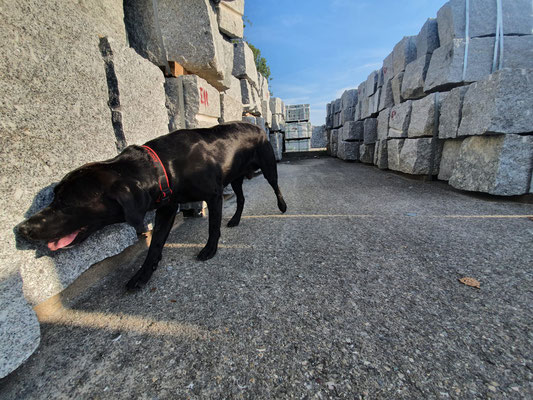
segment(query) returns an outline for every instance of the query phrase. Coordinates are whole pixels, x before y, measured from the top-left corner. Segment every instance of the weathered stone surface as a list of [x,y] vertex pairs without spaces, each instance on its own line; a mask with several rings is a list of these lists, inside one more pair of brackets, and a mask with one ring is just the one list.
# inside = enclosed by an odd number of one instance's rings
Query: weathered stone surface
[[367,97],[369,97],[375,93],[378,86],[378,83],[379,71],[374,71],[370,73],[365,82],[365,93]]
[[[69,273],[70,265],[65,269],[56,269],[54,263],[48,256],[36,257],[35,251],[17,250],[13,227],[23,220],[35,197],[41,189],[58,180],[75,166],[100,159],[111,158],[117,154],[116,139],[112,126],[105,67],[99,47],[99,35],[113,39],[122,46],[126,46],[123,4],[119,2],[88,1],[83,4],[76,2],[27,0],[22,3],[3,3],[0,8],[2,39],[0,63],[0,90],[2,94],[0,105],[0,132],[2,169],[0,185],[3,200],[0,215],[0,341],[0,378],[5,376],[30,356],[39,343],[39,329],[34,312],[22,297],[21,266],[26,271],[33,270],[44,285],[37,290],[46,289],[46,282],[53,277],[59,280]],[[27,292],[31,303],[35,293]],[[57,294],[44,290],[44,296]],[[72,273],[80,272],[73,268]]]
[[155,26],[153,2],[145,0],[130,0],[123,2],[124,12],[124,20],[128,36],[128,40],[131,47],[141,56],[149,60],[156,65],[164,67],[167,62],[166,53]]
[[[441,45],[449,43],[454,39],[465,39],[465,34],[466,22],[465,13],[466,9],[465,4],[465,0],[450,0],[437,12],[438,29]],[[532,6],[530,0],[504,0],[502,3],[503,14],[503,31],[505,35],[528,35],[532,34],[533,18],[531,11]],[[496,31],[496,20],[497,12],[496,1],[480,0],[471,0],[469,14],[469,36],[472,38],[483,36],[495,35]]]
[[285,135],[285,139],[293,139],[310,138],[312,134],[312,128],[311,123],[307,122],[286,122],[285,129],[286,134]]
[[429,53],[418,58],[407,65],[404,73],[401,88],[401,98],[404,100],[421,98],[425,96],[424,90],[425,80],[431,57]]
[[271,129],[274,131],[284,131],[285,129],[285,122],[284,118],[282,114],[273,114],[272,117],[272,124]]
[[438,173],[442,151],[442,142],[435,138],[422,138],[418,139],[405,139],[400,152],[400,160],[399,171],[409,174],[418,175],[437,175]]
[[338,151],[337,155],[339,159],[346,161],[355,161],[359,160],[359,142],[347,141],[340,140],[338,144]]
[[391,80],[391,85],[393,97],[394,104],[400,104],[403,100],[401,96],[401,90],[404,74],[404,72],[402,72],[397,75]]
[[177,130],[186,128],[184,110],[185,107],[184,102],[182,81],[177,78],[165,78],[166,109],[167,108],[169,122],[168,129],[171,132]]
[[388,108],[392,107],[395,103],[394,104],[394,99],[392,87],[392,81],[390,80],[386,80],[388,81],[385,81],[381,90],[380,100],[379,104],[378,111],[382,111],[386,108]]
[[355,121],[355,136],[359,138],[358,140],[363,140],[364,138],[364,121],[362,120],[358,120],[360,121]]
[[493,58],[494,38],[477,38],[470,40],[465,78],[463,81],[463,72],[465,45],[465,40],[461,39],[456,39],[443,45],[434,51],[427,71],[424,89],[426,92],[444,89],[457,85],[463,82],[473,82],[481,79],[491,73]]
[[241,80],[245,79],[257,89],[259,87],[258,80],[258,74],[254,59],[254,56],[252,51],[247,43],[243,41],[239,41],[234,44],[234,54],[233,75]]
[[330,143],[331,148],[331,152],[333,157],[337,157],[338,153],[339,134],[339,130],[338,129],[335,129],[331,130],[331,135],[330,139],[331,145]]
[[358,101],[356,105],[355,112],[355,120],[363,119],[362,114],[362,110],[364,101],[366,98],[365,89],[366,91],[366,82],[362,82],[358,87]]
[[262,100],[262,115],[265,119],[265,122],[266,126],[271,127],[272,123],[272,113],[270,109],[270,104],[269,100]]
[[379,89],[380,88],[383,87],[384,83],[384,75],[383,68],[380,68],[378,71],[378,81],[377,85]]
[[465,95],[462,111],[462,118],[458,132],[458,136],[480,135],[489,133],[529,133],[533,132],[532,120],[533,116],[533,70],[518,70],[504,69],[493,74],[484,80],[471,85]]
[[404,138],[408,136],[408,130],[411,117],[412,106],[412,102],[413,101],[409,100],[393,107],[392,108],[390,114],[389,125],[388,138]]
[[343,109],[341,113],[340,114],[340,123],[343,125],[348,122],[350,121],[354,121],[355,119],[355,107],[353,107],[349,108]]
[[255,125],[257,124],[257,120],[255,116],[242,116],[242,120],[243,122],[247,122]]
[[443,139],[456,138],[460,122],[461,122],[464,97],[469,86],[463,86],[461,87],[455,88],[449,92],[448,96],[441,102],[439,124],[439,138]]
[[395,46],[393,50],[393,62],[394,76],[396,76],[400,73],[404,71],[406,66],[417,58],[416,36],[406,36],[399,42]]
[[244,29],[243,24],[244,4],[244,0],[235,0],[230,2],[220,2],[217,6],[217,20],[220,31],[232,38],[242,38]]
[[257,116],[261,115],[261,107],[262,107],[258,93],[256,87],[251,84],[249,80],[245,79],[240,80],[241,87],[241,91],[243,107],[243,111]]
[[374,152],[374,157],[373,164],[377,166],[380,169],[388,169],[388,152],[387,150],[388,140],[379,140],[375,143]]
[[388,138],[389,125],[389,121],[390,113],[391,109],[387,108],[387,109],[381,111],[378,116],[377,137],[380,140],[384,140]]
[[221,116],[220,95],[218,91],[203,79],[195,75],[186,75],[176,78],[178,84],[182,83],[185,112],[185,128],[199,128],[210,127],[218,124],[218,120]]
[[320,126],[314,126],[312,127],[311,148],[325,148],[327,143],[326,128],[325,124]]
[[262,117],[256,117],[256,123],[254,123],[262,129],[262,130],[266,132],[266,130],[265,119]]
[[224,65],[224,59],[223,38],[219,31],[216,13],[209,0],[183,0],[179,2],[172,0],[162,0],[158,2],[159,12],[159,23],[164,43],[166,48],[168,60],[176,61],[188,71],[198,75],[220,91],[228,88],[227,76],[230,66]]
[[451,177],[457,161],[458,160],[463,139],[452,139],[444,141],[438,176],[438,179],[441,180],[448,181]]
[[345,123],[345,124],[341,129],[339,135],[340,140],[347,141],[358,141],[362,139],[360,135],[360,130],[356,128],[358,123],[353,121],[350,121]]
[[273,115],[277,114],[280,115],[284,115],[284,104],[282,100],[280,98],[276,97],[271,97],[269,101],[270,103],[270,109]]
[[377,88],[376,92],[371,96],[368,99],[369,115],[374,116],[378,114],[379,110],[379,106],[381,93],[382,89],[381,88]]
[[395,75],[394,71],[393,56],[393,52],[392,52],[384,59],[382,69],[384,78],[384,82],[391,80],[394,76]]
[[280,162],[282,158],[283,144],[283,136],[281,133],[277,132],[276,133],[272,133],[269,135],[270,139],[270,142],[273,148],[276,160]]
[[392,170],[399,171],[400,169],[400,155],[405,139],[389,139],[387,144],[388,168]]
[[424,24],[416,38],[417,57],[419,58],[424,56],[428,54],[432,54],[434,50],[440,46],[440,43],[438,33],[438,28],[437,19],[433,18],[429,18]]
[[463,141],[458,159],[449,182],[453,187],[464,190],[484,192],[490,194],[507,196],[524,194],[528,192],[530,183],[533,155],[533,136],[523,136],[511,134],[505,135],[469,137]]
[[341,108],[344,109],[353,108],[356,106],[358,99],[358,89],[350,89],[344,91],[341,97]]
[[221,113],[220,122],[238,121],[241,120],[243,112],[243,107],[241,101],[237,100],[226,94],[222,93],[220,95]]
[[[435,120],[437,117],[436,113],[441,102],[445,100],[445,99],[449,92],[445,92],[441,93],[434,93],[429,95],[422,99],[412,101],[412,108],[411,117],[408,130],[408,137],[412,138],[428,136],[433,136],[435,128]],[[435,106],[437,101],[437,109]]]
[[342,111],[342,98],[339,98],[335,100],[333,104],[333,109],[334,113],[338,114],[339,113]]
[[121,114],[122,129],[127,144],[142,144],[154,137],[168,133],[169,118],[165,104],[165,79],[160,69],[149,61],[141,57],[131,48],[123,46],[117,42],[109,40],[109,42],[113,56],[112,61],[113,67],[117,81],[119,107],[113,112]]
[[374,143],[377,139],[378,133],[378,119],[376,118],[369,118],[365,120],[364,121],[364,143],[366,144],[370,144]]
[[373,163],[374,159],[374,152],[375,144],[361,144],[360,147],[359,152],[360,158],[359,160],[364,163],[371,164]]
[[372,96],[370,97],[363,96],[357,104],[361,104],[361,119],[369,118],[372,114],[371,109],[371,99],[373,103],[373,99]]

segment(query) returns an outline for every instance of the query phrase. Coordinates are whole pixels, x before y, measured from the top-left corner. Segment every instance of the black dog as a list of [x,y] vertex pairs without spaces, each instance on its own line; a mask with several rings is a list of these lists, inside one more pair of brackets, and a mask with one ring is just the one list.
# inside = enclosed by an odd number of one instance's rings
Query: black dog
[[67,174],[54,189],[54,200],[50,205],[21,224],[18,229],[23,236],[33,240],[44,240],[53,251],[81,242],[94,232],[110,224],[126,222],[133,226],[139,233],[143,231],[145,213],[156,208],[155,224],[151,244],[145,261],[140,269],[127,284],[128,289],[138,288],[147,282],[160,261],[163,249],[180,203],[206,201],[209,212],[209,237],[206,245],[197,256],[199,260],[207,260],[213,257],[217,250],[222,214],[223,188],[231,183],[237,199],[237,209],[227,226],[232,227],[239,224],[244,204],[242,186],[243,178],[259,168],[275,192],[279,209],[284,213],[287,207],[278,186],[276,162],[272,148],[263,130],[251,123],[235,122],[204,129],[180,130],[147,142],[144,146],[129,146],[121,154],[110,160],[85,165]]

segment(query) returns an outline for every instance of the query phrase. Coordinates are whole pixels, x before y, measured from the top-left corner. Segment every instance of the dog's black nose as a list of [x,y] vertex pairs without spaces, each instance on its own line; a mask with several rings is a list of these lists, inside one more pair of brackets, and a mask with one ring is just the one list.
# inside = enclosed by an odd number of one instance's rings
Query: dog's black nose
[[27,221],[20,224],[16,227],[16,231],[21,235],[24,237],[28,238],[31,234],[32,230]]

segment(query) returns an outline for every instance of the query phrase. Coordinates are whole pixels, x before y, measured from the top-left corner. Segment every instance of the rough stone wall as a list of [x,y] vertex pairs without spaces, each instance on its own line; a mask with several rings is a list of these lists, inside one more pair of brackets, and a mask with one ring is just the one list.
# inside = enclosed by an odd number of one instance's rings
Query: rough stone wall
[[[470,28],[468,53],[465,38],[465,0],[451,0],[443,5],[436,18],[428,19],[417,36],[403,38],[385,59],[381,69],[373,72],[358,86],[354,117],[355,121],[364,121],[365,136],[369,122],[377,118],[377,140],[374,144],[364,143],[359,153],[364,154],[368,148],[374,153],[365,159],[380,168],[394,170],[409,174],[437,176],[459,189],[485,192],[498,195],[520,195],[532,192],[533,150],[529,139],[533,137],[533,123],[531,117],[533,106],[533,6],[529,0],[502,0],[504,33],[497,41],[504,44],[503,54],[500,45],[495,46],[497,13],[496,2],[489,0],[477,0],[471,3],[469,18]],[[350,124],[345,115],[352,115],[352,109],[339,99],[327,105],[326,127],[330,154],[336,157],[333,131],[344,132]],[[347,90],[342,98],[349,97]]]

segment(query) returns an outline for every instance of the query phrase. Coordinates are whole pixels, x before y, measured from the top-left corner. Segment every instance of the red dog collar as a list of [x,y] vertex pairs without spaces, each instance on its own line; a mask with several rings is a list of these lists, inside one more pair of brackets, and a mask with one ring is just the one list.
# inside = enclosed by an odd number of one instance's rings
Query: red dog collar
[[142,146],[151,157],[158,172],[159,177],[158,180],[159,186],[161,193],[155,203],[165,202],[169,200],[172,193],[169,182],[168,176],[165,168],[159,157],[155,151],[148,146],[144,145]]

